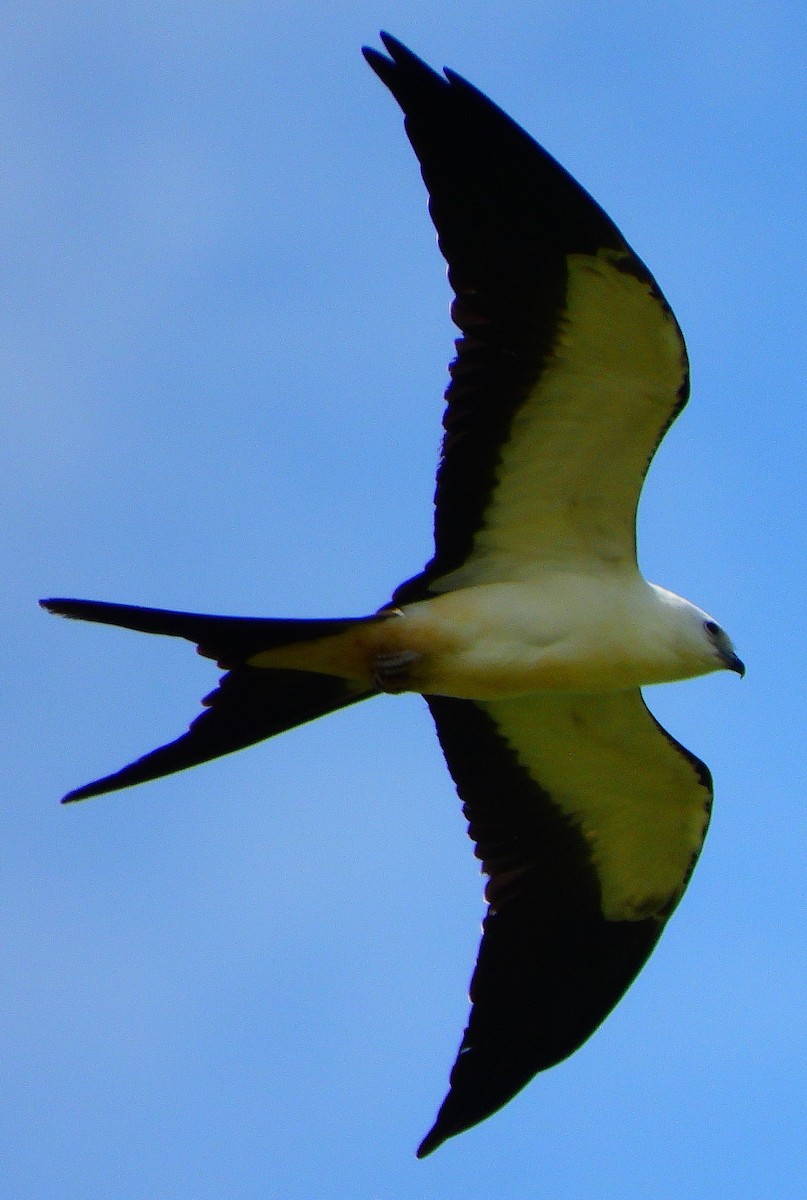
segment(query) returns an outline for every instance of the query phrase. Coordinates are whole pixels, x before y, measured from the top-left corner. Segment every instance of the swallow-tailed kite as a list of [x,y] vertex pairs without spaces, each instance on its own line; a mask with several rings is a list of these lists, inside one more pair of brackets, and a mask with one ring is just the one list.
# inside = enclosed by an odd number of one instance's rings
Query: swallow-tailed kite
[[188,639],[226,671],[186,733],[125,767],[64,797],[73,801],[144,782],[220,756],[381,692],[420,692],[427,701],[488,882],[482,940],[470,989],[471,1013],[450,1078],[450,1090],[418,1153],[421,1157],[502,1107],[535,1075],[574,1052],[606,1017],[647,959],[688,881],[708,824],[712,791],[708,768],[664,731],[645,707],[640,687],[720,670],[745,671],[726,633],[700,608],[641,577],[635,554],[635,513],[643,478],[658,443],[687,400],[689,370],[681,331],[657,283],[606,214],[557,162],[485,96],[450,69],[440,76],[392,37],[381,34],[388,55],[365,48],[366,60],[397,100],[429,194],[430,210],[455,296],[452,315],[461,332],[451,366],[435,501],[434,554],[422,573],[402,584],[382,610],[360,619],[304,620],[233,618],[69,599],[43,601],[51,613]]

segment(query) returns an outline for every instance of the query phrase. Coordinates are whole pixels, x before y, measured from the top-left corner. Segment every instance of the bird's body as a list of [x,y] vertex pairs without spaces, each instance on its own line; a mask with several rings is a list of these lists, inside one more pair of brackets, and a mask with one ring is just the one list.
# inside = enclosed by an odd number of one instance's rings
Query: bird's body
[[446,398],[445,431],[435,499],[435,553],[423,572],[402,584],[384,607],[369,617],[310,621],[222,617],[79,600],[43,601],[53,613],[187,639],[227,671],[186,733],[116,772],[67,794],[72,801],[144,782],[236,750],[379,692],[421,692],[427,701],[483,867],[489,906],[471,989],[472,1008],[447,1096],[419,1155],[496,1111],[534,1076],[576,1050],[607,1015],[644,964],[687,883],[704,838],[713,794],[708,769],[661,728],[644,705],[640,687],[726,669],[744,671],[728,637],[703,610],[642,578],[635,557],[635,514],[644,475],[659,441],[687,400],[689,364],[678,324],[653,277],[600,207],[538,144],[476,89],[449,70],[439,76],[393,38],[381,35],[390,57],[365,49],[367,60],[398,101],[430,195],[430,208],[455,294],[453,316],[461,332]]
[[252,655],[247,661],[253,667],[316,671],[387,691],[410,691],[463,699],[499,699],[546,691],[601,692],[685,679],[726,666],[715,648],[704,644],[701,627],[708,615],[682,598],[647,582],[637,573],[594,573],[549,571],[531,581],[488,582],[461,588],[385,611],[327,638],[288,644]]

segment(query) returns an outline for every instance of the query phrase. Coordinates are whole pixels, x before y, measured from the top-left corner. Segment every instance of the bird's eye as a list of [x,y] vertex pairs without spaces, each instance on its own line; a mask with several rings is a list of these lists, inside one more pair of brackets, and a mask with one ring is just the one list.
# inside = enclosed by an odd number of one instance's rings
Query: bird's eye
[[704,629],[713,638],[719,635],[721,632],[720,626],[712,620],[706,620],[704,623]]

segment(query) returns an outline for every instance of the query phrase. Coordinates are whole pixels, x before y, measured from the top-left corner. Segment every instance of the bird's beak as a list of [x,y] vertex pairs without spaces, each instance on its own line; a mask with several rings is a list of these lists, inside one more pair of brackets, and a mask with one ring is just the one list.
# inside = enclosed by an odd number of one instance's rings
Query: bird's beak
[[730,650],[721,654],[721,659],[725,668],[738,674],[741,678],[745,676],[746,670],[745,665],[734,651]]

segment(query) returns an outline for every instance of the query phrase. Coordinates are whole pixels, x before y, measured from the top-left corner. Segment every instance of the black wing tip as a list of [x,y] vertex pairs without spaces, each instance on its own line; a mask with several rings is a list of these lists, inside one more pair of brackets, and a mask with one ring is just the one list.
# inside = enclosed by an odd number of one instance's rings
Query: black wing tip
[[[60,803],[64,805],[71,804],[134,785],[141,781],[139,778],[126,778],[132,773],[129,766],[120,771],[83,785],[70,791],[63,796]],[[132,767],[139,765],[139,761],[130,765]]]
[[373,47],[363,46],[362,53],[369,65],[400,102],[399,90],[405,88],[417,78],[421,86],[426,81],[447,91],[464,92],[466,96],[482,103],[484,107],[502,111],[478,88],[451,67],[443,67],[442,74],[417,55],[399,40],[385,31],[381,31],[379,35],[389,57]]
[[361,52],[365,59],[374,71],[383,79],[385,73],[394,67],[396,58],[406,48],[391,35],[381,30],[379,36],[388,53],[388,57],[375,47],[365,45],[361,47]]
[[[381,31],[379,36],[387,52],[388,57],[374,47],[362,46],[362,54],[369,65],[390,90],[395,94],[395,84],[400,82],[405,73],[413,74],[417,73],[421,78],[425,75],[442,86],[447,86],[447,79],[412,51],[399,40],[385,31]],[[446,68],[446,77],[450,73]]]
[[381,59],[386,63],[416,59],[414,53],[410,50],[398,39],[382,29],[379,33],[380,39],[390,58],[385,58],[383,54],[373,47],[363,46],[362,51],[366,58]]
[[50,613],[55,615],[72,616],[72,607],[81,602],[63,598],[48,598],[38,600],[39,606]]
[[102,623],[114,623],[114,619],[109,616],[113,611],[117,612],[131,606],[126,606],[99,601],[60,597],[43,599],[38,601],[40,607],[52,614],[74,619]]
[[63,805],[66,805],[78,802],[88,798],[94,794],[90,785],[72,790],[64,795],[59,802]]
[[452,1134],[439,1131],[439,1120],[432,1128],[417,1148],[416,1153],[417,1159],[421,1160],[427,1157],[442,1145]]

